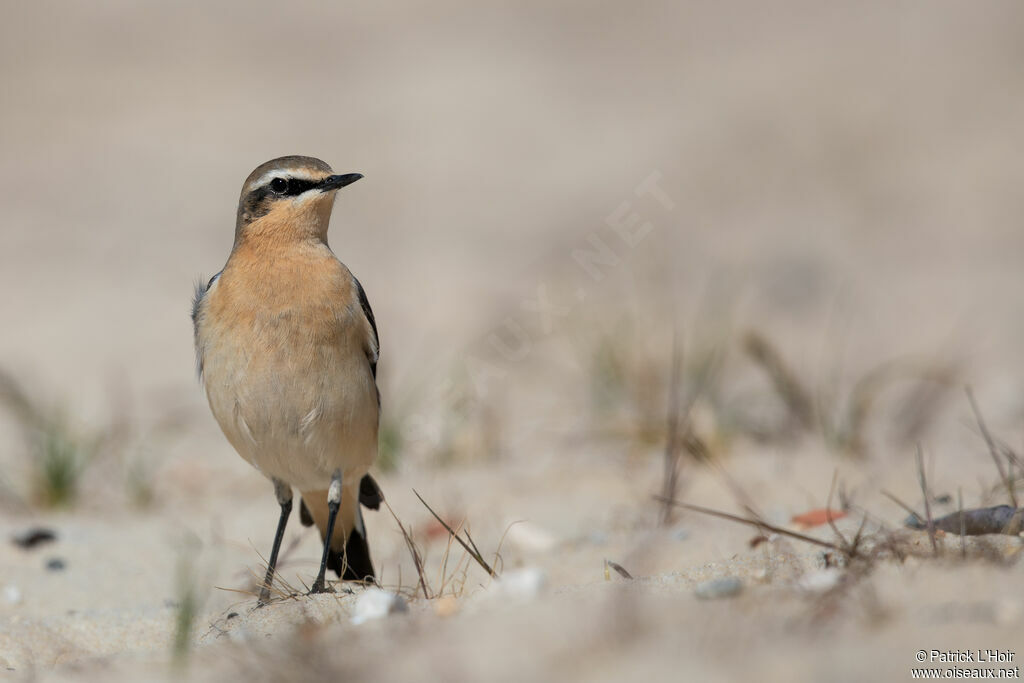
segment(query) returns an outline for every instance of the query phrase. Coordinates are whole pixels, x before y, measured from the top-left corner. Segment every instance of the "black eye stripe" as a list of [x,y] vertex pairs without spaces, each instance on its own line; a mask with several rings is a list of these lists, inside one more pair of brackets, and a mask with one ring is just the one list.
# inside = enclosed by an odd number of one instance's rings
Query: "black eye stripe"
[[[320,181],[279,176],[252,190],[241,202],[241,209],[242,223],[247,224],[265,215],[269,212],[273,202],[283,197],[294,197],[316,188],[320,185]],[[278,191],[273,188],[278,180],[287,182],[282,191]]]
[[288,179],[288,184],[287,188],[283,194],[287,196],[297,196],[316,187],[319,183],[314,181],[294,178]]
[[281,196],[297,196],[317,187],[320,182],[296,178],[277,177],[272,179],[267,186],[272,193]]

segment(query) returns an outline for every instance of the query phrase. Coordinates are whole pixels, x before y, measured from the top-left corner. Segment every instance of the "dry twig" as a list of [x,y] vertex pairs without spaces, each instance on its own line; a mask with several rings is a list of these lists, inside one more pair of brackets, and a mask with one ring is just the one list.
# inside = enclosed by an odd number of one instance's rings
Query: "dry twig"
[[414,493],[420,501],[434,517],[464,549],[487,573],[490,577],[496,577],[497,575],[490,565],[484,560],[468,532],[466,534],[468,543],[461,538],[426,502],[414,488]]

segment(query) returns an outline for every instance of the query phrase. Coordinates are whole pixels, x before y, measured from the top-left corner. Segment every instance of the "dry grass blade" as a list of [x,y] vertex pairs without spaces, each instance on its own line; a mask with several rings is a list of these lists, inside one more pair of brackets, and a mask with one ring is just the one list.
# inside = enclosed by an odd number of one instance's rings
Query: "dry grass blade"
[[[301,538],[296,537],[291,540],[289,545],[280,556],[277,566],[270,583],[267,587],[272,595],[267,604],[296,598],[303,593],[285,579],[281,570],[286,564],[285,557],[300,544]],[[218,590],[237,593],[253,598],[258,598],[264,585],[268,564],[263,555],[256,551],[257,556],[261,559],[257,569],[249,569],[244,573],[248,578],[250,588],[244,589],[213,586]]]
[[448,564],[451,552],[453,541],[452,537],[450,535],[442,559],[441,566],[439,570],[439,584],[440,586],[438,594],[443,595],[447,581],[446,582]]
[[[664,460],[663,497],[674,500],[678,487],[679,465],[679,390],[681,367],[678,338],[678,332],[673,333],[671,370],[669,386],[669,395]],[[666,504],[662,506],[661,525],[667,525],[671,520],[672,506]]]
[[779,352],[765,337],[754,331],[749,331],[743,341],[743,347],[747,354],[765,371],[790,414],[797,424],[805,430],[814,430],[815,418],[814,404],[809,393],[798,379],[796,375],[785,362]]
[[826,520],[833,532],[841,542],[845,548],[851,548],[849,543],[839,530],[834,521],[832,513],[832,503],[837,484],[838,476],[837,468],[834,472],[826,505]]
[[[755,527],[763,531],[765,530],[833,550],[845,554],[846,550],[838,545],[796,532],[769,524],[769,523],[703,507],[673,500],[669,500],[669,504],[685,509]],[[656,500],[665,501],[661,496],[655,496]]]
[[384,504],[394,519],[401,532],[412,557],[418,576],[419,584],[425,598],[431,600],[431,592],[428,587],[424,572],[422,557],[413,539],[385,499]]
[[1011,504],[1015,508],[1019,507],[1014,488],[1013,482],[1011,478],[1004,467],[996,444],[984,421],[974,396],[972,388],[968,386],[966,389],[966,393],[980,431],[988,447],[989,451],[1009,496]]
[[[709,449],[693,431],[691,417],[693,409],[698,400],[709,390],[722,361],[721,351],[717,349],[701,362],[694,373],[693,386],[680,406],[680,394],[683,383],[682,376],[682,355],[678,348],[677,336],[674,335],[672,365],[665,451],[665,469],[662,496],[671,500],[677,495],[679,482],[680,447],[685,448],[697,461],[708,462],[710,458]],[[672,508],[669,504],[662,507],[661,525],[669,524]]]
[[1000,451],[1006,458],[1010,467],[1009,478],[1012,482],[1016,482],[1012,469],[1014,466],[1024,474],[1024,463],[1010,447],[1003,442],[1000,446]]
[[868,520],[868,516],[866,513],[862,518],[861,522],[856,533],[855,533],[853,541],[849,545],[848,556],[852,558],[856,556],[860,547],[861,542],[864,539],[863,532],[866,526]]
[[920,445],[918,445],[916,457],[920,486],[923,494],[927,526],[928,533],[934,554],[938,556],[938,547],[936,539],[934,522],[932,517],[927,484],[923,461],[923,451]]
[[468,543],[458,536],[448,523],[443,520],[426,502],[414,488],[413,492],[421,502],[433,516],[464,549],[492,578],[498,576],[491,567],[483,558],[470,538]]
[[496,569],[496,576],[503,570],[503,559],[500,554],[501,549],[508,534],[513,525],[524,522],[526,520],[517,520],[508,524],[498,542],[494,555],[493,566],[497,568],[500,562],[501,569]]
[[[469,530],[468,525],[465,525],[464,533],[469,544],[472,546],[473,552],[477,556],[482,557],[482,553],[479,550],[477,546],[472,538]],[[460,524],[460,530],[462,530],[462,526]]]
[[762,520],[763,516],[757,509],[752,498],[729,473],[721,462],[716,460],[709,462],[710,465],[722,479],[738,503],[750,516],[758,520]]

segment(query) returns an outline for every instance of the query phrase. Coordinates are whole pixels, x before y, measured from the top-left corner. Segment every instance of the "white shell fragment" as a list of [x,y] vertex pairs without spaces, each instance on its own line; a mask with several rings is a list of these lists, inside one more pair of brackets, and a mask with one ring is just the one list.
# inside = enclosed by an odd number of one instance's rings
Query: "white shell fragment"
[[542,553],[554,549],[559,544],[558,540],[551,532],[537,524],[526,521],[510,524],[505,539],[514,547],[525,552]]
[[3,592],[4,598],[6,602],[12,605],[15,605],[20,603],[22,599],[22,592],[18,587],[12,584],[4,586]]
[[407,611],[407,605],[402,597],[375,587],[370,587],[360,594],[355,603],[353,616],[351,618],[352,623],[358,625],[368,621],[385,617],[391,614]]
[[807,592],[814,593],[824,593],[831,589],[837,585],[842,575],[841,570],[834,568],[828,568],[809,572],[803,575],[798,583],[799,588]]
[[533,599],[543,592],[547,584],[547,575],[542,569],[535,567],[529,567],[506,572],[493,582],[490,592],[493,595],[512,599],[525,600]]

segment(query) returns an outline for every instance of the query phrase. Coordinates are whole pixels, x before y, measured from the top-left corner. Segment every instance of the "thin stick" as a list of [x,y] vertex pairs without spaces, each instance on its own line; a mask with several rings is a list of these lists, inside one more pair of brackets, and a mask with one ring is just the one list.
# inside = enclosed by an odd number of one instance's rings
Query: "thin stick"
[[[761,530],[765,530],[831,549],[845,554],[845,550],[835,544],[769,524],[765,522],[746,518],[715,510],[670,499],[669,504],[685,509],[755,527]],[[658,501],[665,502],[664,498],[660,496],[653,496]]]
[[449,533],[477,562],[492,578],[496,576],[494,571],[476,550],[460,538],[454,531],[426,502],[414,488],[413,490],[415,495],[434,517]]
[[1007,490],[1011,503],[1015,508],[1019,507],[1014,489],[1013,484],[1004,467],[1002,461],[999,456],[996,444],[983,419],[975,399],[972,388],[968,385],[966,392],[977,423],[1001,478]]
[[938,548],[935,535],[935,529],[930,508],[929,496],[923,462],[923,450],[920,444],[918,444],[916,458],[919,476],[919,481],[923,496],[927,523],[927,528],[934,554],[938,556]]

